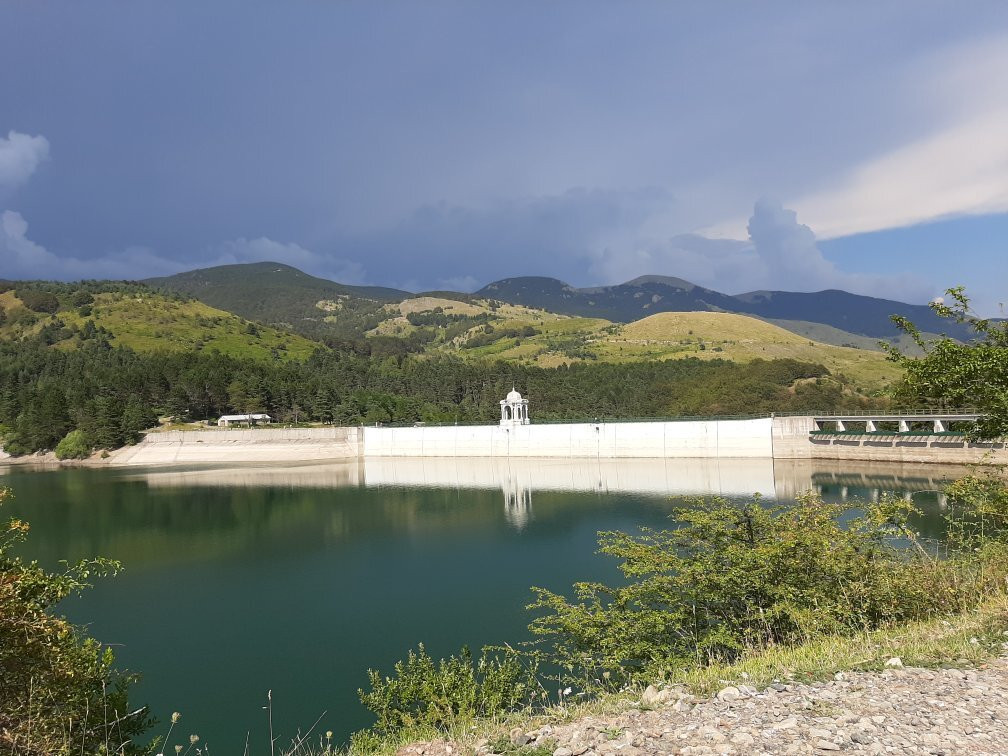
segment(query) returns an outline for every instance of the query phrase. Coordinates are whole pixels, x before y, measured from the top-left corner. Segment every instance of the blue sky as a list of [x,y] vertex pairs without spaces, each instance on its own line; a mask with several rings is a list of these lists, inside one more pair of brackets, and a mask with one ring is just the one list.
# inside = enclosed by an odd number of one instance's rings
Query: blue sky
[[756,3],[584,2],[218,2],[91,2],[0,3],[0,277],[143,277],[212,264],[275,259],[345,282],[469,290],[506,275],[552,275],[578,285],[613,283],[648,273],[678,276],[731,293],[766,288],[812,291],[832,287],[920,302],[963,283],[986,314],[1008,299],[1008,95],[1008,4],[1001,2]]

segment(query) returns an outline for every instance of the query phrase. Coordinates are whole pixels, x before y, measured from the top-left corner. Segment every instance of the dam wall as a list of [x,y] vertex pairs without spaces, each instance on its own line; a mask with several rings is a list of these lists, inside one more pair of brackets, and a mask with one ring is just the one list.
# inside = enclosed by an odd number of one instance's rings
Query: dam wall
[[141,443],[113,452],[109,465],[134,466],[212,463],[289,463],[323,461],[357,461],[375,458],[420,458],[697,459],[701,458],[779,460],[894,462],[904,464],[967,464],[1008,462],[1005,441],[972,443],[960,436],[886,433],[823,434],[817,431],[813,417],[772,417],[749,419],[569,423],[503,426],[495,425],[217,429],[149,433]]
[[149,433],[140,444],[118,450],[110,461],[114,465],[134,466],[226,462],[286,462],[358,459],[362,452],[360,427],[323,427],[319,428],[294,428],[216,429]]
[[873,462],[969,464],[1008,464],[1008,454],[1005,441],[971,442],[962,437],[952,436],[910,436],[893,433],[855,436],[807,436],[805,443],[809,449],[809,458],[817,460],[851,460]]
[[503,426],[454,426],[397,428],[363,427],[363,454],[367,457],[459,457],[678,458],[718,457],[741,458],[772,458],[771,418],[746,420],[691,420],[664,422],[608,422]]

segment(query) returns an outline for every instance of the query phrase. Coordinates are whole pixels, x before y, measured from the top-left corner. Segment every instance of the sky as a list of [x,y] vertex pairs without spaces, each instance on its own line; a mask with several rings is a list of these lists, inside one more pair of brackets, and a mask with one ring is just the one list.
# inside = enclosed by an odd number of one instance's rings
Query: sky
[[730,294],[763,289],[818,291],[829,287],[923,304],[952,286],[964,285],[981,314],[1000,314],[1008,289],[1008,2],[616,2],[446,1],[137,2],[0,1],[0,278],[139,278],[218,264],[275,260],[345,283],[472,291],[499,277],[549,275],[579,286],[612,284],[645,274],[677,276]]

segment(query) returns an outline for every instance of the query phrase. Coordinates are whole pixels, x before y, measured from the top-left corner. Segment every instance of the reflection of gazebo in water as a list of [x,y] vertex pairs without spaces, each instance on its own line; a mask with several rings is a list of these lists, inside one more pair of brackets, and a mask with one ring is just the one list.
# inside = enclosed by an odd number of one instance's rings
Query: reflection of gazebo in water
[[513,388],[507,395],[506,399],[500,401],[501,411],[500,426],[505,427],[516,426],[529,424],[528,405],[528,400],[522,398],[521,394]]
[[[505,517],[519,530],[523,529],[528,522],[531,511],[531,490],[526,481],[519,480],[509,463],[506,477],[501,481],[505,500]],[[528,401],[513,387],[505,399],[500,401],[501,410],[500,427],[509,428],[529,424]]]
[[531,489],[528,485],[510,476],[501,483],[505,501],[505,517],[516,529],[521,530],[527,525],[531,514]]

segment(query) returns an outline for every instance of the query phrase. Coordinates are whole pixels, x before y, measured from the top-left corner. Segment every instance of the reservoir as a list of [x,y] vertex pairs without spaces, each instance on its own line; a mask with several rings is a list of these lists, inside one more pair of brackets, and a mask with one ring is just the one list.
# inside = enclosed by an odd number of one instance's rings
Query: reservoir
[[268,750],[266,692],[272,691],[274,730],[282,746],[317,722],[315,733],[331,730],[338,742],[371,722],[356,696],[370,666],[389,674],[392,664],[420,641],[436,656],[491,644],[526,640],[531,585],[566,592],[576,580],[619,581],[616,562],[595,553],[597,531],[667,526],[676,496],[697,495],[742,499],[757,491],[768,499],[788,500],[811,487],[829,500],[871,498],[888,491],[910,496],[925,513],[917,524],[923,535],[940,538],[941,483],[967,471],[949,466],[887,466],[853,462],[707,459],[670,460],[428,459],[370,459],[343,463],[255,466],[32,470],[22,466],[0,467],[0,484],[16,494],[0,516],[25,518],[33,528],[22,554],[54,570],[60,562],[99,555],[121,560],[126,570],[62,606],[65,613],[115,649],[120,667],[143,673],[131,703],[148,704],[161,722],[151,735],[164,734],[172,711],[182,712],[182,734],[197,733],[211,753],[242,753],[248,736],[252,753]]

